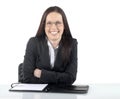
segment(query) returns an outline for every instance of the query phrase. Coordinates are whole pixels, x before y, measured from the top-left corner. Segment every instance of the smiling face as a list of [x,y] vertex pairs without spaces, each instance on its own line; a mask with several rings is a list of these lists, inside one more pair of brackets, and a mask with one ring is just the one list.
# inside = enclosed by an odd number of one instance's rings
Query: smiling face
[[45,32],[47,36],[47,38],[51,41],[60,41],[64,30],[64,26],[63,21],[61,14],[60,14],[56,12],[52,12],[48,14],[46,18],[45,27]]

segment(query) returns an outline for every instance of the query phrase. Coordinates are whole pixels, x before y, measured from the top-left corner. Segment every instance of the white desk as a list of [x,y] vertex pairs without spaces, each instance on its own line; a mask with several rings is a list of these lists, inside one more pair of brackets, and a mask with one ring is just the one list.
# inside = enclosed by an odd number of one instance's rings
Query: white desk
[[48,93],[32,92],[13,92],[7,91],[10,89],[10,85],[0,85],[0,99],[120,99],[120,84],[94,84],[96,85],[90,84],[89,90],[87,94],[72,94],[56,93]]

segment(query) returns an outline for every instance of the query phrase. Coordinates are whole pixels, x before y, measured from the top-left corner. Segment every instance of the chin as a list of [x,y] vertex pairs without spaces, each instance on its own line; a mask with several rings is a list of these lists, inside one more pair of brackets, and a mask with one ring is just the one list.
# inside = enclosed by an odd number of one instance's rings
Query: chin
[[54,40],[58,40],[60,38],[58,37],[54,37],[50,39]]
[[58,39],[52,39],[52,41],[56,41]]
[[52,41],[54,41],[58,40],[58,38],[53,38]]

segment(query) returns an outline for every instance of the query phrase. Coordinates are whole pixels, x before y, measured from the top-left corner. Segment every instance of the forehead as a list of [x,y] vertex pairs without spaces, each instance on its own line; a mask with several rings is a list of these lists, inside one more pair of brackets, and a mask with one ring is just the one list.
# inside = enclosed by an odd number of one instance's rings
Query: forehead
[[60,13],[54,12],[52,12],[48,14],[46,18],[46,21],[59,20],[63,21],[62,20],[62,15]]

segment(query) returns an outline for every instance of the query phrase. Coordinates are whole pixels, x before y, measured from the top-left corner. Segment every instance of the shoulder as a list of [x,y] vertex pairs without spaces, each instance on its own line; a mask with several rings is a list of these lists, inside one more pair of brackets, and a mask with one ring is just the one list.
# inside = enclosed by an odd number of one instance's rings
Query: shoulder
[[29,42],[36,42],[37,41],[37,37],[30,37],[28,41]]
[[28,44],[37,44],[35,43],[39,42],[37,37],[30,37],[28,41]]
[[27,47],[33,48],[36,47],[37,43],[38,42],[37,37],[30,37],[27,43]]
[[78,44],[78,42],[76,38],[72,38],[72,44],[74,45]]

